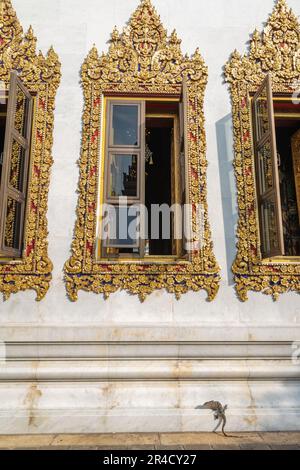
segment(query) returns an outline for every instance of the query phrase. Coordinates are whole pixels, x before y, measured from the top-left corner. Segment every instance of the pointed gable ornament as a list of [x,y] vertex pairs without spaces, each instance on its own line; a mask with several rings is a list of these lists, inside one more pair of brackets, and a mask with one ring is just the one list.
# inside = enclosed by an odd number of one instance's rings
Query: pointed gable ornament
[[238,196],[239,217],[237,234],[238,240],[236,258],[233,265],[237,292],[242,301],[248,300],[248,291],[259,291],[272,296],[276,300],[281,293],[292,291],[300,292],[300,262],[289,263],[287,259],[280,263],[273,259],[268,262],[262,261],[260,235],[258,219],[257,196],[255,176],[255,160],[253,140],[252,105],[251,100],[269,73],[272,83],[272,92],[292,96],[294,92],[299,97],[300,89],[300,24],[298,18],[288,6],[285,0],[278,0],[262,32],[255,30],[251,38],[249,52],[242,56],[235,50],[225,68],[225,76],[230,88],[232,103],[234,142],[235,157],[234,162]]
[[[82,147],[80,166],[79,198],[75,236],[72,246],[72,255],[65,265],[67,291],[71,300],[76,301],[80,290],[90,291],[103,294],[105,298],[120,289],[139,296],[141,301],[156,290],[164,289],[177,297],[191,290],[196,291],[203,289],[207,291],[209,300],[215,299],[219,286],[219,268],[214,256],[208,219],[206,193],[206,171],[207,167],[204,123],[203,102],[207,79],[207,68],[198,50],[190,57],[182,54],[180,40],[174,30],[169,37],[150,0],[142,0],[121,34],[115,26],[111,35],[108,52],[100,55],[94,45],[83,64],[81,74],[85,100]],[[103,106],[105,96],[131,96],[180,97],[184,80],[188,87],[187,122],[189,195],[192,208],[192,221],[198,245],[204,240],[203,245],[192,254],[192,261],[184,263],[154,264],[150,262],[105,263],[95,262],[94,249],[96,241],[99,174],[102,170],[104,163],[100,156],[104,133],[104,123]],[[203,210],[203,219],[201,225],[196,219],[196,209],[200,204]]]
[[35,290],[37,294],[37,300],[41,300],[47,292],[51,281],[52,264],[48,256],[48,247],[47,238],[48,234],[46,213],[47,209],[48,190],[50,178],[50,170],[52,162],[51,151],[53,136],[54,115],[53,117],[55,95],[60,82],[60,63],[57,55],[51,46],[46,58],[41,52],[36,51],[37,41],[31,26],[25,34],[12,6],[11,0],[1,0],[0,11],[0,80],[4,89],[8,89],[11,71],[16,71],[21,80],[35,99],[33,116],[34,130],[32,137],[32,145],[28,195],[24,245],[24,256],[16,263],[0,263],[0,290],[6,299],[13,293],[29,289]]

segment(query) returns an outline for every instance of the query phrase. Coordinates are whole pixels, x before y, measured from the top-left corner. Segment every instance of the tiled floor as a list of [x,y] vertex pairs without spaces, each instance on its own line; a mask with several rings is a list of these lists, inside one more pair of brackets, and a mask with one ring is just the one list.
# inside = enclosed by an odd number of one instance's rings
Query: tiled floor
[[274,449],[279,450],[300,450],[300,432],[296,432],[286,433],[280,432],[278,433],[231,433],[229,437],[225,437],[219,434],[207,433],[159,433],[131,434],[77,434],[61,435],[57,434],[47,435],[4,435],[0,436],[0,449],[37,449],[46,450],[65,449],[112,450],[219,450],[227,449],[246,450],[270,450]]

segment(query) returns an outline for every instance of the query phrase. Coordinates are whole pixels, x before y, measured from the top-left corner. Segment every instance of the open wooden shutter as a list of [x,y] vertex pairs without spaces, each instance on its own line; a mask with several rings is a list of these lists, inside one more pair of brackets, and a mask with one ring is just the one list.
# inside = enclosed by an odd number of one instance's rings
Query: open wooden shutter
[[10,258],[18,258],[22,257],[24,225],[28,179],[28,175],[30,152],[30,144],[32,117],[33,98],[19,78],[16,72],[12,72],[10,82],[4,147],[3,166],[1,178],[0,207],[0,256]]
[[188,204],[189,200],[188,181],[188,170],[187,166],[188,162],[188,102],[188,93],[187,80],[185,76],[183,79],[180,106],[180,156],[181,178],[182,200],[182,204]]
[[268,74],[253,99],[254,127],[254,143],[256,159],[256,173],[259,217],[260,221],[261,249],[262,256],[265,258],[276,256],[284,255],[284,243],[279,178],[276,138],[271,75]]
[[188,104],[189,100],[188,93],[187,78],[184,76],[182,84],[182,89],[180,105],[180,155],[181,187],[182,198],[181,202],[183,208],[185,205],[185,210],[183,214],[182,224],[183,228],[183,255],[186,251],[187,247],[186,245],[188,241],[186,236],[191,233],[192,225],[192,215],[190,205],[189,188],[188,155],[189,148],[188,143]]

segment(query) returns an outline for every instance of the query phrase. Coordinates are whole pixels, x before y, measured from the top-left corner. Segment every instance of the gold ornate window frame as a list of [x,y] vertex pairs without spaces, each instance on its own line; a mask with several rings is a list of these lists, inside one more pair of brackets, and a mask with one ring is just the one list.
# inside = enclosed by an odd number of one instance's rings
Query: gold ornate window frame
[[262,260],[260,254],[260,239],[256,200],[255,177],[255,167],[252,132],[251,95],[256,93],[267,74],[271,74],[274,93],[287,94],[291,95],[300,86],[300,27],[298,19],[287,5],[285,0],[278,0],[274,9],[262,33],[255,30],[250,43],[250,50],[248,55],[241,56],[236,50],[232,55],[230,60],[225,67],[226,81],[229,83],[232,101],[234,148],[235,153],[234,164],[237,186],[239,217],[237,235],[238,239],[237,248],[237,255],[232,269],[235,276],[236,287],[239,298],[243,301],[248,300],[248,291],[259,291],[272,296],[276,300],[281,293],[292,291],[300,292],[300,260],[293,261],[288,259],[276,260]]
[[[120,289],[139,295],[141,302],[156,289],[165,289],[178,297],[189,290],[198,291],[202,289],[207,291],[209,300],[215,299],[219,286],[219,267],[214,257],[207,211],[206,182],[206,171],[207,165],[203,105],[204,94],[207,82],[207,69],[201,56],[197,50],[191,58],[182,54],[180,46],[181,42],[174,31],[169,38],[150,0],[142,0],[127,26],[121,34],[114,28],[108,53],[99,56],[95,45],[84,62],[81,75],[85,102],[83,117],[83,132],[80,164],[79,199],[77,211],[77,218],[71,256],[65,266],[67,292],[71,300],[77,301],[79,290],[103,293],[105,298]],[[186,77],[189,91],[188,118],[189,152],[188,159],[190,185],[189,190],[192,204],[202,204],[204,211],[204,247],[193,254],[190,262],[153,263],[144,261],[134,262],[96,262],[93,255],[96,233],[99,173],[101,164],[99,155],[104,129],[101,127],[104,95],[154,96],[161,95],[165,97],[180,94],[184,76]],[[192,224],[197,224],[195,215]]]
[[9,85],[11,70],[16,70],[25,86],[35,97],[30,165],[30,171],[27,204],[27,216],[25,224],[24,247],[24,254],[21,260],[1,262],[0,267],[0,291],[6,300],[13,293],[29,289],[36,290],[38,301],[46,295],[51,281],[52,263],[48,257],[47,228],[46,212],[52,160],[51,150],[53,137],[54,111],[54,104],[56,92],[60,82],[60,64],[57,56],[52,47],[45,58],[41,52],[36,52],[36,38],[31,27],[25,35],[10,0],[2,0],[0,12],[0,80],[6,89]]

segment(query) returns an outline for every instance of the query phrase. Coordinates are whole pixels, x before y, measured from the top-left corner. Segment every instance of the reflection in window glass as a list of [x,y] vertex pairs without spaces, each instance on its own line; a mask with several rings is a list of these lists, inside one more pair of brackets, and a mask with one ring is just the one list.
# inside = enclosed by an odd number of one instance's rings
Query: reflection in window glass
[[108,212],[106,215],[106,224],[104,238],[106,238],[106,246],[112,247],[117,246],[132,247],[138,245],[140,218],[140,211],[139,206],[108,206]]
[[113,105],[112,131],[113,135],[112,141],[113,145],[136,146],[138,145],[138,105]]
[[110,178],[109,197],[118,197],[122,196],[133,197],[137,197],[137,155],[127,155],[113,154],[111,158],[110,165]]

